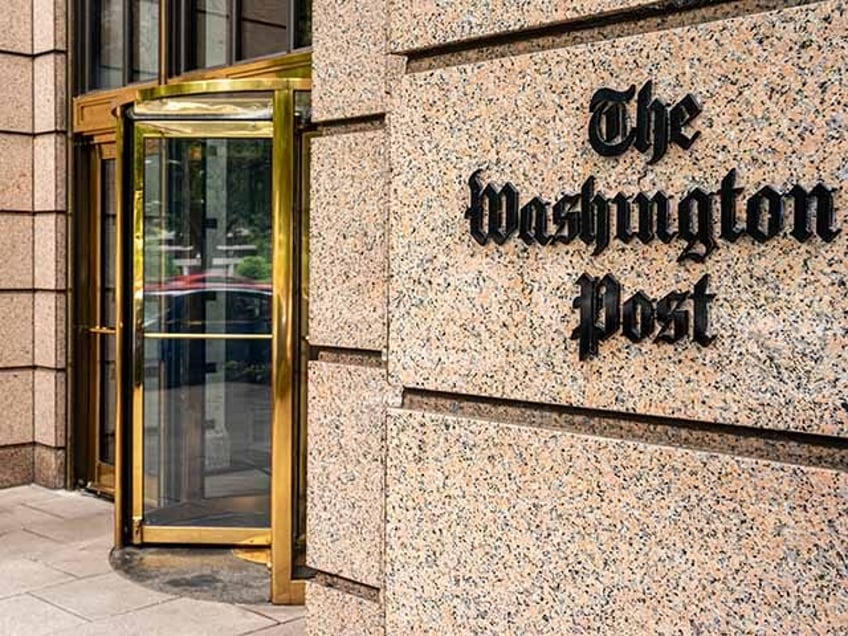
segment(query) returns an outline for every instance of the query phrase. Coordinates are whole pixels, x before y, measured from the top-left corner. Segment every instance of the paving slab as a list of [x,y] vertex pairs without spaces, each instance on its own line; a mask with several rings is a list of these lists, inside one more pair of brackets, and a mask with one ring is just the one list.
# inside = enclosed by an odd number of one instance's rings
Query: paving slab
[[49,586],[76,580],[69,575],[32,560],[19,558],[4,560],[0,569],[0,598],[10,597]]
[[25,558],[35,558],[52,553],[62,547],[61,543],[25,530],[19,530],[3,534],[0,540],[0,563],[4,563],[6,559]]
[[28,507],[60,517],[68,519],[92,516],[100,514],[111,515],[113,510],[112,503],[99,498],[60,490],[61,493],[50,499],[43,499],[26,503]]
[[33,595],[89,620],[96,620],[158,604],[174,598],[135,584],[114,573],[109,573],[104,575],[75,580],[34,592]]
[[28,636],[41,636],[64,630],[74,629],[86,624],[85,620],[52,605],[40,599],[25,594],[10,597],[0,601],[0,634],[9,635],[24,634]]
[[255,636],[303,636],[306,632],[306,625],[305,618],[301,618],[289,622],[255,632]]
[[52,568],[79,578],[89,577],[112,572],[112,568],[109,562],[109,553],[112,545],[104,546],[100,541],[91,544],[78,546],[74,545],[67,546],[63,545],[52,551],[46,551],[32,558]]
[[118,634],[124,636],[171,635],[190,636],[231,636],[253,633],[268,627],[276,627],[272,620],[233,605],[182,598],[169,601],[150,607],[130,612],[69,630],[65,633],[83,636],[111,636]]
[[[302,636],[305,632],[304,609],[256,602],[254,598],[267,598],[267,571],[262,567],[238,561],[226,549],[214,555],[188,550],[195,557],[201,554],[202,573],[197,567],[180,569],[180,556],[151,549],[149,557],[172,566],[172,571],[156,571],[163,589],[151,589],[152,581],[130,580],[112,570],[109,560],[112,544],[112,506],[109,502],[76,493],[51,491],[33,485],[0,490],[0,636],[38,636],[49,634],[80,635],[173,635],[234,636],[253,633],[268,636]],[[223,577],[230,585],[204,586],[193,578],[225,573],[234,568],[239,575]],[[227,598],[225,592],[239,589],[241,593],[222,603],[186,597],[191,594],[208,594],[215,600]],[[257,591],[245,595],[244,586],[255,579]]]
[[18,505],[0,507],[0,535],[10,532],[24,529],[27,525],[53,521],[59,517],[31,507],[25,504]]
[[244,604],[240,606],[245,609],[262,615],[272,619],[279,623],[285,623],[301,619],[305,617],[305,606],[294,606],[274,605],[267,603],[265,604]]
[[62,543],[78,543],[93,540],[111,532],[113,528],[113,517],[111,513],[104,513],[94,515],[69,519],[57,518],[51,520],[28,524],[25,528],[31,532]]
[[46,501],[55,500],[59,498],[57,491],[51,490],[35,485],[25,485],[16,487],[4,489],[0,492],[0,509],[7,507],[23,504],[28,504]]

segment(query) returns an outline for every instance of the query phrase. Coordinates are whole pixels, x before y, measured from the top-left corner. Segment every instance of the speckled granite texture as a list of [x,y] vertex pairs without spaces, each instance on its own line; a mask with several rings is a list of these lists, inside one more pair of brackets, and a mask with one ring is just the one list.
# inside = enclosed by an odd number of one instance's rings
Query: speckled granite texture
[[313,142],[310,226],[310,312],[309,333],[311,345],[378,350],[386,349],[386,287],[387,267],[386,258],[387,186],[388,174],[385,130],[375,130],[318,137]]
[[[834,196],[838,222],[845,226],[848,135],[846,74],[841,71],[848,56],[848,22],[844,2],[829,2],[729,20],[406,75],[394,95],[389,124],[392,173],[389,368],[393,384],[426,389],[835,435],[848,434],[848,334],[845,327],[848,227],[830,244],[817,239],[801,244],[786,235],[762,246],[745,237],[733,245],[723,242],[704,264],[676,263],[682,244],[613,243],[596,258],[583,244],[528,247],[516,238],[503,246],[480,246],[471,239],[466,219],[469,175],[482,167],[485,181],[513,182],[526,200],[577,191],[590,174],[605,194],[665,191],[678,197],[695,186],[713,190],[733,167],[748,197],[765,184],[784,189],[798,182],[809,188],[820,180],[838,189]],[[687,339],[675,345],[632,344],[620,334],[602,343],[599,358],[579,363],[574,340],[576,280],[584,271],[599,277],[611,272],[620,280],[625,298],[639,289],[656,298],[676,289],[690,289],[703,274],[711,274],[713,346],[704,349]],[[634,149],[617,158],[599,157],[586,142],[590,95],[603,86],[621,89],[653,79],[655,95],[673,103],[691,91],[705,108],[695,125],[703,134],[688,152],[675,147],[655,166]]]
[[309,567],[376,587],[382,587],[384,517],[383,513],[385,416],[390,393],[384,368],[345,365],[312,361],[309,366],[309,415],[307,561]]
[[848,529],[848,474],[836,472],[483,421],[390,409],[387,433],[386,631],[390,634],[803,634],[834,634],[848,631],[848,592],[844,547]]
[[419,49],[459,41],[510,32],[643,6],[660,5],[662,1],[652,0],[529,0],[519,2],[512,0],[389,0],[390,20],[390,49],[395,52]]
[[386,41],[387,15],[386,0],[313,0],[313,86],[312,101],[314,122],[373,115],[385,112],[386,80]]
[[306,636],[383,636],[384,632],[382,608],[380,604],[331,588],[320,585],[313,582],[308,582],[306,590],[307,615],[306,628]]

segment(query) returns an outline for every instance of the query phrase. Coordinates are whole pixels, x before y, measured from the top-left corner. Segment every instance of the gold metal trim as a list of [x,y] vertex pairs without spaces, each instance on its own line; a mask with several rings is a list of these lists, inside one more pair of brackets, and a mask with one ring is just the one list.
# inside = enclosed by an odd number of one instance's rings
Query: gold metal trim
[[230,92],[234,93],[254,91],[303,90],[311,90],[311,80],[303,78],[250,78],[248,79],[210,79],[149,87],[139,90],[139,101],[144,101],[166,97],[203,94],[207,93],[216,94]]
[[141,543],[143,537],[141,530],[144,508],[143,493],[144,489],[143,406],[143,382],[144,378],[143,357],[144,247],[144,213],[143,206],[145,131],[144,126],[135,126],[134,133],[133,164],[133,247],[132,350],[133,386],[131,430],[132,428],[132,495],[133,543]]
[[88,327],[88,332],[92,334],[103,335],[116,335],[116,328],[101,326]]
[[125,446],[123,409],[124,405],[124,377],[123,360],[124,356],[123,345],[124,324],[123,307],[124,297],[123,274],[124,269],[123,256],[123,247],[125,226],[124,191],[125,186],[123,160],[125,156],[123,118],[119,108],[116,130],[116,139],[115,154],[117,158],[116,167],[116,236],[115,247],[116,251],[115,274],[116,330],[115,341],[116,402],[115,425],[114,504],[114,543],[116,547],[124,547],[124,514],[125,496],[122,480],[125,468],[123,459]]
[[182,340],[186,339],[207,340],[272,340],[272,334],[238,334],[216,333],[190,333],[168,332],[144,332],[144,339],[163,339]]
[[145,120],[141,118],[136,126],[143,128],[146,137],[166,136],[170,138],[271,138],[273,134],[273,125],[271,121],[252,121],[248,122],[236,120],[228,121],[177,121]]
[[170,543],[257,546],[268,546],[271,541],[271,534],[267,528],[236,528],[191,526],[171,527],[146,525],[142,524],[140,530],[140,541],[144,543]]
[[294,95],[291,89],[275,92],[274,105],[273,187],[274,196],[273,223],[274,248],[272,326],[274,334],[272,383],[274,388],[275,404],[271,437],[272,445],[272,484],[271,488],[272,568],[271,598],[273,603],[291,603],[291,585],[293,569],[293,476],[292,472],[293,450],[292,423],[293,419],[292,370],[295,350],[293,280],[293,230],[292,215],[294,200],[293,182],[295,163],[294,142]]
[[[164,75],[159,79],[162,85],[176,86],[210,80],[227,81],[240,81],[268,78],[274,79],[293,78],[309,82],[312,65],[312,53],[309,49],[241,62],[231,66],[196,70],[174,77],[166,77],[167,52],[163,46],[160,50],[160,72]],[[115,115],[115,108],[135,101],[140,91],[157,86],[149,82],[129,85],[115,89],[98,89],[73,98],[73,128],[76,133],[102,136],[101,141],[113,141],[118,120]],[[165,21],[160,21],[160,28],[167,30]],[[160,45],[167,44],[167,38],[160,40]],[[309,90],[309,87],[300,87],[296,90]]]
[[271,559],[271,552],[269,547],[246,547],[244,548],[234,548],[231,552],[236,558],[253,563],[264,565],[270,569],[272,564]]

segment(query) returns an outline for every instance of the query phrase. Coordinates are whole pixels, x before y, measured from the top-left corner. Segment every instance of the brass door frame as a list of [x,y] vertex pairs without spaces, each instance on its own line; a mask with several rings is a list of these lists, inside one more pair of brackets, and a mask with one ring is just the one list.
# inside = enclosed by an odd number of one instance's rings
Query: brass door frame
[[[138,103],[168,97],[218,93],[273,92],[273,116],[266,128],[256,122],[228,121],[226,125],[243,137],[272,138],[272,185],[273,285],[272,308],[272,385],[273,413],[271,427],[271,528],[226,528],[156,527],[143,525],[143,463],[141,437],[143,429],[138,420],[143,404],[142,370],[138,364],[143,275],[143,161],[144,139],[149,136],[192,137],[226,136],[218,121],[186,120],[175,128],[173,119],[167,122],[140,121],[133,126],[133,184],[124,183],[129,174],[118,164],[118,237],[124,236],[123,222],[130,217],[122,208],[131,200],[133,217],[132,238],[132,316],[123,316],[125,303],[121,281],[125,280],[123,258],[119,256],[117,267],[118,317],[117,321],[118,373],[122,373],[123,360],[132,363],[133,379],[131,398],[134,421],[126,429],[127,419],[119,414],[116,425],[116,447],[123,450],[127,439],[131,439],[132,456],[127,458],[120,450],[116,453],[116,474],[122,478],[115,494],[115,527],[116,545],[124,545],[126,537],[133,543],[194,543],[199,535],[216,544],[270,545],[272,566],[271,598],[273,603],[294,604],[304,601],[304,581],[293,579],[294,561],[293,521],[295,506],[293,466],[294,454],[294,357],[297,351],[293,289],[295,246],[294,224],[296,155],[295,150],[295,92],[312,90],[310,79],[284,79],[212,80],[161,86],[140,91]],[[119,162],[126,157],[124,119],[120,117],[117,137]],[[118,382],[118,405],[124,405],[124,382]],[[133,338],[130,351],[124,351],[128,329]]]
[[[92,382],[94,386],[93,393],[96,420],[92,447],[94,451],[94,479],[90,487],[101,492],[113,495],[115,488],[115,464],[108,464],[101,459],[101,435],[104,415],[101,411],[100,395],[104,388],[102,384],[101,365],[102,337],[117,338],[117,329],[113,326],[104,326],[104,322],[101,289],[103,284],[102,273],[103,259],[107,256],[102,253],[103,245],[103,160],[116,160],[116,148],[114,144],[99,144],[95,152],[95,156],[99,164],[96,171],[96,200],[93,238],[95,247],[95,283],[93,291],[96,296],[96,325],[88,328],[90,335],[97,336],[93,360],[97,378]],[[116,366],[116,384],[119,382]],[[120,241],[116,233],[116,244]]]
[[[74,244],[69,249],[76,250],[86,261],[87,281],[77,289],[72,283],[68,297],[73,297],[71,307],[82,309],[84,316],[78,316],[74,310],[69,316],[75,348],[79,348],[75,357],[75,364],[70,367],[69,382],[76,384],[85,396],[85,400],[72,402],[70,411],[77,428],[72,432],[78,436],[82,456],[71,461],[71,475],[84,479],[86,488],[107,495],[114,494],[114,465],[101,460],[101,434],[104,424],[105,414],[101,400],[105,388],[102,384],[101,354],[105,337],[115,337],[116,331],[113,327],[104,325],[103,283],[103,261],[108,255],[103,253],[104,178],[104,161],[116,159],[115,143],[105,142],[86,146],[82,151],[86,167],[79,172],[86,177],[85,198],[79,205],[73,222],[82,226],[72,228],[70,241]],[[73,468],[79,458],[82,462],[76,475]]]

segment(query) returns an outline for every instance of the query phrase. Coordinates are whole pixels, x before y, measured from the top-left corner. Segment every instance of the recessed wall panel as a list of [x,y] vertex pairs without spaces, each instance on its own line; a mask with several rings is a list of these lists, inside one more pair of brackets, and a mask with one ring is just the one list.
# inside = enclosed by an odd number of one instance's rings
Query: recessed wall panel
[[[389,365],[391,380],[405,387],[833,435],[848,434],[848,333],[845,328],[848,237],[847,84],[839,69],[848,55],[848,22],[841,2],[825,3],[405,75],[398,87],[391,119]],[[601,134],[607,141],[606,155],[593,147],[589,129],[597,109]],[[678,134],[665,147],[653,136],[658,129],[671,136],[673,110]],[[645,234],[640,237],[640,195],[646,209]],[[666,196],[669,214],[662,220],[657,195]],[[473,220],[475,204],[483,210],[476,239]],[[627,203],[629,219],[622,223],[618,205]]]

